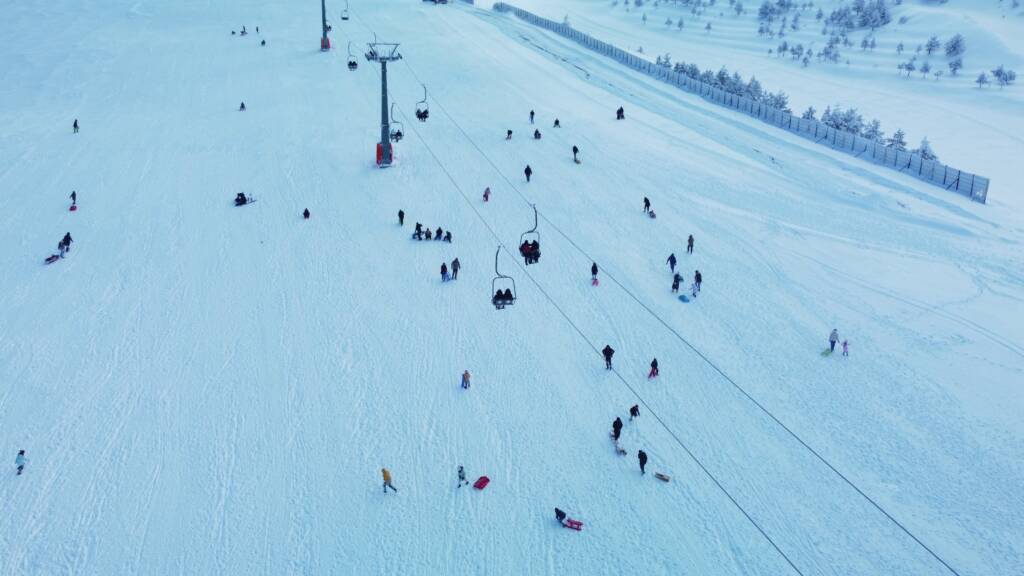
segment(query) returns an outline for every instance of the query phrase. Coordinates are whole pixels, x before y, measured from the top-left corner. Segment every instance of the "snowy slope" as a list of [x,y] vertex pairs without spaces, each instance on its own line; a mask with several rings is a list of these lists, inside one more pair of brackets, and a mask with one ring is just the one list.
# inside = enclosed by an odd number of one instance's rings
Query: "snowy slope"
[[[810,9],[798,10],[802,24],[783,38],[757,35],[759,2],[744,2],[745,14],[739,15],[723,0],[694,17],[689,7],[669,2],[645,2],[642,8],[631,7],[627,13],[625,4],[587,0],[518,0],[511,3],[557,22],[568,16],[572,27],[628,50],[642,49],[650,60],[669,52],[673,62],[681,61],[716,71],[723,66],[747,79],[754,75],[768,92],[783,91],[789,96],[790,107],[799,114],[812,105],[820,115],[828,107],[856,108],[866,120],[879,119],[887,136],[899,128],[906,132],[908,144],[913,148],[926,136],[944,163],[992,178],[989,201],[1020,209],[1024,200],[1019,192],[1020,173],[1013,163],[1005,161],[1006,155],[1024,153],[1024,91],[1019,83],[1003,90],[992,86],[981,90],[974,82],[980,72],[987,72],[1001,64],[1019,72],[1024,66],[1024,44],[1019,40],[1024,28],[1024,11],[1011,9],[1010,2],[955,0],[944,3],[910,0],[891,6],[893,22],[877,30],[859,30],[849,33],[853,47],[841,47],[839,64],[820,63],[814,57],[806,69],[795,59],[768,54],[784,41],[818,51],[828,42],[814,16],[819,7],[827,16],[834,8],[852,3],[839,0],[816,1]],[[930,57],[924,51],[917,55],[916,67],[927,61],[934,70],[944,70],[942,78],[900,75],[896,64],[908,61],[933,34],[943,42],[959,32],[965,39],[964,67],[956,77],[950,76],[942,49]],[[874,37],[877,48],[866,52],[859,47],[862,38]],[[668,18],[677,23],[682,17],[684,29],[664,25]],[[905,45],[905,53],[896,53],[898,43]]]
[[[949,574],[936,556],[962,574],[1015,574],[1024,566],[1022,438],[1021,218],[846,157],[678,93],[490,10],[409,2],[352,3],[353,20],[334,23],[334,52],[318,52],[318,14],[276,4],[114,2],[81,7],[59,0],[50,8],[15,4],[2,9],[0,122],[15,128],[0,138],[0,453],[29,452],[25,476],[0,479],[0,574],[364,573]],[[362,57],[355,73],[345,69],[345,42],[362,47],[374,34],[401,43],[406,60],[390,68],[391,92],[406,119],[395,169],[372,168],[380,80]],[[544,257],[528,269],[502,252],[499,266],[517,280],[519,302],[500,312],[488,303],[496,244],[513,247],[532,222],[531,201],[538,205]],[[682,305],[668,293],[667,254],[675,251],[685,276],[700,268],[706,281],[698,301]],[[616,457],[606,436],[611,421],[639,402],[642,416],[623,430],[627,457]],[[415,221],[454,230],[453,245],[407,240]],[[818,355],[832,326],[852,342],[850,359]],[[40,262],[66,230],[76,239],[68,259],[46,268]],[[484,493],[455,487],[455,468],[493,479]],[[421,81],[431,90],[431,120],[423,125],[411,120]],[[642,447],[671,484],[640,476],[635,452]],[[587,523],[579,535],[556,526],[551,513],[556,505]],[[458,255],[464,266],[457,282],[441,285],[438,267]],[[380,495],[380,467],[391,469],[399,493]],[[606,372],[596,349],[616,347],[616,372]],[[536,109],[543,140],[527,139],[529,109]],[[230,199],[242,189],[259,201],[236,209]],[[651,197],[659,219],[643,218],[641,197]],[[600,288],[588,285],[591,261],[602,267]],[[662,364],[658,381],[644,378],[652,356]],[[77,189],[81,210],[69,214],[64,197]],[[474,373],[471,391],[457,387],[463,369]],[[683,255],[688,233],[696,236],[696,253]],[[581,146],[583,165],[571,163],[571,145]],[[618,124],[611,113],[622,104],[629,120]],[[536,171],[528,185],[520,174],[526,162]],[[232,37],[242,24],[262,34]]]

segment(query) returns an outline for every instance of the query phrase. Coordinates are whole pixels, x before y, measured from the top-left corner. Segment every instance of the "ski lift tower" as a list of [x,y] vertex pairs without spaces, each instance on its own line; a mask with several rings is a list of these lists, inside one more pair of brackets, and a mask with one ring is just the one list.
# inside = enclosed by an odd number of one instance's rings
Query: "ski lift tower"
[[322,16],[322,29],[321,50],[326,51],[330,50],[330,41],[328,37],[328,26],[326,18],[326,13],[325,0],[321,0]]
[[399,43],[380,43],[376,42],[368,43],[369,49],[365,56],[368,61],[381,63],[382,98],[381,117],[381,139],[377,146],[377,164],[381,167],[391,166],[393,159],[393,151],[390,139],[390,129],[388,109],[387,66],[388,62],[400,60],[402,57],[398,50]]

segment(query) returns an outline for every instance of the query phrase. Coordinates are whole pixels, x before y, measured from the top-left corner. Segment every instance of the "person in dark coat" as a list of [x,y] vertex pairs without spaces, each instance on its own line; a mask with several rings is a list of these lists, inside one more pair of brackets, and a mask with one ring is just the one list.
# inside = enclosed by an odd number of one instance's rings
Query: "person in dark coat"
[[699,292],[701,287],[702,276],[699,270],[695,270],[694,281],[696,291]]
[[28,460],[25,455],[25,450],[19,450],[15,460],[15,464],[18,476],[22,475],[23,471]]
[[598,273],[598,267],[596,263],[592,263],[591,271],[592,275],[592,280],[596,280]]
[[465,472],[463,466],[459,465],[457,470],[458,474],[458,487],[465,485],[470,485],[466,477]]
[[77,202],[77,195],[76,191],[73,191],[70,196],[70,197],[72,201],[72,205],[75,206]]
[[606,365],[606,369],[612,369],[612,358],[615,351],[609,346],[611,345],[606,345],[602,351],[605,361]]
[[414,229],[413,238],[418,240],[422,240],[422,236],[423,232],[421,223],[417,222]]
[[509,129],[506,134],[506,140],[511,140],[512,138],[513,131]]
[[687,251],[688,255],[693,253],[694,242],[694,238],[692,234],[688,236],[687,245]]
[[650,364],[651,368],[648,378],[654,378],[659,375],[658,362],[655,357]]
[[244,101],[240,103],[239,111],[245,111],[246,109],[246,107]]
[[461,267],[461,263],[457,257],[451,263],[452,280],[457,280],[458,274]]
[[529,182],[533,172],[531,166],[527,165],[524,171],[525,177],[526,175],[527,182]]
[[675,256],[673,252],[668,258],[667,261],[673,273],[677,262],[677,261]]
[[579,163],[578,156],[579,150],[578,146],[574,145],[573,145],[572,149],[573,157],[575,163]]
[[673,280],[671,287],[671,292],[674,293],[678,293],[680,281],[679,275],[677,274],[676,274]]
[[537,140],[541,139],[541,132],[540,134],[539,130],[535,129],[533,136],[535,140]]
[[444,237],[444,241],[448,243],[452,243],[452,235],[450,231],[450,230],[445,232]]
[[432,230],[428,227],[425,231],[425,239],[427,240],[431,240],[432,238]]
[[621,106],[617,109],[616,114],[616,119],[619,120],[623,120],[624,118],[624,110]]
[[79,126],[78,119],[76,118],[73,123],[73,133],[77,134],[79,131]]
[[307,207],[303,212],[303,217],[308,220],[310,217],[310,212]]
[[623,423],[618,416],[614,421],[612,426],[613,430],[613,437],[615,441],[619,440]]
[[69,232],[64,235],[64,236],[61,241],[63,244],[66,250],[68,251],[70,250],[70,246],[73,240]]
[[533,263],[537,263],[541,254],[540,251],[539,242],[535,240],[530,243],[530,252],[531,258]]
[[447,266],[447,264],[443,262],[441,266],[441,272],[442,282],[447,282],[449,279],[449,274]]
[[650,211],[651,204],[649,199],[646,197],[643,198],[644,212],[646,213]]
[[555,511],[555,516],[557,521],[564,526],[566,518],[566,513],[558,508],[556,506]]
[[403,210],[400,209],[398,212],[398,217],[400,225],[400,226],[404,226],[404,218],[405,214]]
[[529,114],[530,123],[533,124],[534,122],[535,113],[532,109]]
[[443,236],[443,231],[441,227],[440,227],[436,230],[435,235],[435,240],[439,241],[442,240]]
[[645,474],[645,467],[648,460],[647,454],[643,450],[639,450],[638,455],[639,463],[642,474]]
[[639,417],[639,405],[635,405],[630,408],[630,421],[634,420],[634,419]]
[[554,121],[553,127],[555,128],[559,128],[561,127],[560,122],[558,118],[557,117]]

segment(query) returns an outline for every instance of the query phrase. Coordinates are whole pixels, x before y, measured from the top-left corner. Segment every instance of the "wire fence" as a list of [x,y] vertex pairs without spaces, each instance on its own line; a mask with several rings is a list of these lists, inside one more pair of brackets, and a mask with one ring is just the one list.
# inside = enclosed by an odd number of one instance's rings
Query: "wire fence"
[[805,119],[744,96],[733,94],[712,85],[690,77],[594,38],[565,24],[546,19],[503,2],[497,2],[492,8],[499,12],[510,12],[520,19],[569,39],[589,49],[611,58],[635,70],[678,87],[715,103],[744,113],[813,141],[913,176],[928,183],[956,192],[982,204],[986,203],[990,180],[982,176],[962,171],[933,160],[927,160],[918,154],[896,149],[853,133],[828,126],[816,120]]

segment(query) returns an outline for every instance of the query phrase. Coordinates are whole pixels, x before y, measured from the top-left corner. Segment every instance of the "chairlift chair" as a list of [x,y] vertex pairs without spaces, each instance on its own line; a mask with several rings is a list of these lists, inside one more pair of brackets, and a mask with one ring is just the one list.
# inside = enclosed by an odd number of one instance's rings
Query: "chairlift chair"
[[358,64],[352,52],[351,47],[351,41],[348,44],[348,61],[347,66],[350,71],[354,71],[358,68]]
[[417,118],[422,122],[424,122],[428,119],[429,115],[429,107],[427,103],[427,91],[425,85],[422,85],[424,92],[424,96],[422,100],[417,103],[416,109],[415,113]]
[[404,127],[402,122],[395,120],[394,109],[396,103],[392,103],[390,125],[391,123],[391,128],[389,136],[392,142],[399,142],[404,136],[403,129]]
[[[495,271],[496,277],[492,280],[491,301],[497,310],[503,309],[508,305],[513,305],[517,297],[514,279],[508,276],[501,274],[498,268],[498,260],[501,250],[500,244],[496,250],[495,261]],[[507,291],[511,296],[510,298],[503,296]]]
[[[540,246],[540,241],[539,243],[540,236],[537,231],[538,223],[538,219],[536,207],[535,205],[531,205],[534,211],[534,227],[523,233],[520,238],[519,247],[522,247],[524,243],[529,243],[536,242],[538,247],[537,251],[539,256]],[[524,258],[525,254],[523,254]]]

